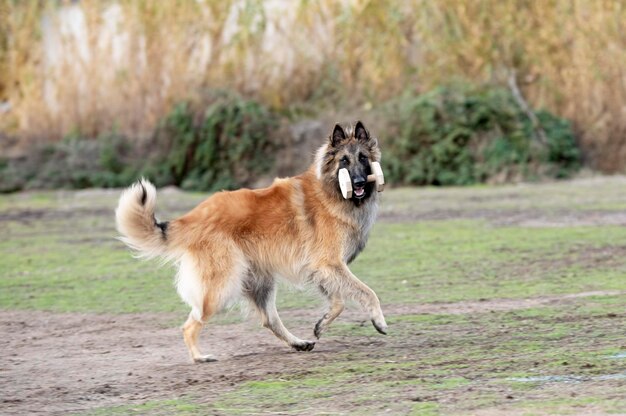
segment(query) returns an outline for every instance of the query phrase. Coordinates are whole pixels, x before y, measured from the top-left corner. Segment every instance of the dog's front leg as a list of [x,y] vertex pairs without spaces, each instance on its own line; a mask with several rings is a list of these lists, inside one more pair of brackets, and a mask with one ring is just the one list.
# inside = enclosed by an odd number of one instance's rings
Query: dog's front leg
[[314,329],[314,336],[319,339],[322,333],[327,330],[329,326],[341,313],[344,309],[344,302],[339,291],[332,291],[321,285],[320,286],[320,291],[329,299],[329,309],[317,323]]
[[321,274],[325,277],[325,281],[322,285],[329,288],[333,288],[345,297],[349,297],[355,300],[369,313],[371,321],[377,331],[382,334],[386,335],[387,325],[380,305],[380,301],[374,291],[356,277],[345,264],[333,267],[329,267],[324,269]]

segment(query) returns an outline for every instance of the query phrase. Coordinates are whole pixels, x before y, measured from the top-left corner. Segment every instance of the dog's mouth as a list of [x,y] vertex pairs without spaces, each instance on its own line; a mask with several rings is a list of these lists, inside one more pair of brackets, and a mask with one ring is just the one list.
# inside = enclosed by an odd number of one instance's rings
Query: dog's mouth
[[365,195],[365,188],[363,187],[355,187],[353,193],[354,193],[354,197],[358,199],[362,199]]

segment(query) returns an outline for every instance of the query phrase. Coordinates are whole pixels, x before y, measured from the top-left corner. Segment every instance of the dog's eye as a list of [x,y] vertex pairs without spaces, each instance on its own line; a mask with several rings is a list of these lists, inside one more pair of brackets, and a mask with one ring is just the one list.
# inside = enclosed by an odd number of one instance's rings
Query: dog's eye
[[368,160],[367,156],[363,155],[365,154],[360,154],[359,156],[359,160],[362,162],[366,162]]
[[347,156],[345,156],[341,158],[340,163],[340,164],[345,165],[349,165],[349,161],[350,162]]

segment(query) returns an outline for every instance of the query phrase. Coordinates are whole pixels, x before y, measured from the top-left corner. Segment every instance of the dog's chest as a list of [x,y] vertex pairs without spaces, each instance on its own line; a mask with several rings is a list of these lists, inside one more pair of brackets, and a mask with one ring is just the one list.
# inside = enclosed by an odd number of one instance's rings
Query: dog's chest
[[377,210],[377,204],[373,203],[362,209],[358,210],[355,215],[356,222],[356,226],[350,229],[350,230],[346,235],[346,240],[344,243],[344,259],[347,263],[351,263],[365,247],[369,237],[369,233],[375,221]]

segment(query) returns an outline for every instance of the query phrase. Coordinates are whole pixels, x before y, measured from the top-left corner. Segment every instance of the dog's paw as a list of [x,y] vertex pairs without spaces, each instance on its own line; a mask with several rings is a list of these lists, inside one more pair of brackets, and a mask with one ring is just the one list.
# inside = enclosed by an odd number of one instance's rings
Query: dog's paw
[[314,335],[318,340],[323,332],[324,332],[325,328],[324,328],[322,323],[324,319],[322,317],[316,324],[314,328]]
[[373,318],[371,321],[376,330],[380,333],[384,335],[387,335],[387,325],[384,321],[382,322],[376,322]]
[[291,345],[292,348],[298,351],[312,351],[315,345],[315,342],[309,341],[301,341],[303,342],[296,343]]
[[200,355],[202,356],[194,357],[193,360],[196,363],[202,363],[213,362],[217,361],[217,357],[216,359],[213,355]]

